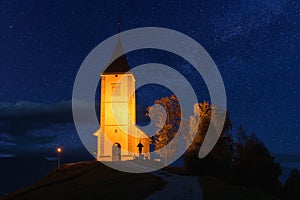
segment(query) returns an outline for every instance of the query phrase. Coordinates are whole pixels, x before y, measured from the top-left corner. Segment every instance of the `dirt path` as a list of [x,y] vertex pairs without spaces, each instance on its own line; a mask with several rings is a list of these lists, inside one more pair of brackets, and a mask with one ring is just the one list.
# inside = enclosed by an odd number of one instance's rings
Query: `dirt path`
[[202,190],[201,189],[197,177],[186,176],[182,176],[174,174],[169,173],[161,170],[152,173],[157,176],[162,178],[168,184],[161,190],[156,192],[152,195],[146,198],[146,200],[166,199],[187,200],[187,199],[192,200],[203,200]]

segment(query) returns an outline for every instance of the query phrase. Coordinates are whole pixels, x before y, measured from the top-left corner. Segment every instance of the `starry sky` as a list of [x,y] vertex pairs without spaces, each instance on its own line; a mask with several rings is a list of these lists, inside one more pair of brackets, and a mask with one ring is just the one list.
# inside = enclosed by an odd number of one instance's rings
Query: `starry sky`
[[[78,70],[84,59],[92,49],[104,40],[117,33],[117,17],[122,16],[121,31],[142,27],[164,27],[184,33],[197,41],[206,49],[217,65],[224,81],[227,94],[228,110],[235,130],[241,123],[250,133],[255,132],[273,153],[300,154],[299,114],[300,108],[300,68],[299,64],[300,18],[299,1],[283,0],[200,1],[73,1],[45,1],[33,0],[21,1],[12,0],[8,1],[0,1],[0,156],[6,157],[37,152],[45,157],[55,146],[62,146],[67,149],[80,147],[81,143],[77,136],[72,119],[71,102],[73,84]],[[166,63],[184,74],[190,81],[202,100],[209,98],[201,80],[194,75],[191,66],[170,53],[152,50],[143,50],[127,54],[128,62],[132,67],[150,62]],[[157,97],[168,94],[167,90],[161,93],[156,93],[162,90],[158,87],[151,89],[144,87],[137,91],[138,111],[152,103]]]

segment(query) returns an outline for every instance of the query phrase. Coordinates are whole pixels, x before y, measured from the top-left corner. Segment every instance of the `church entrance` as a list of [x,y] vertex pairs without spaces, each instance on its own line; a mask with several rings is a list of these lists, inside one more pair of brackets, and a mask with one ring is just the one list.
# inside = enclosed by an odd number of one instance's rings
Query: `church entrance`
[[114,143],[112,147],[112,161],[121,161],[121,145],[118,143]]

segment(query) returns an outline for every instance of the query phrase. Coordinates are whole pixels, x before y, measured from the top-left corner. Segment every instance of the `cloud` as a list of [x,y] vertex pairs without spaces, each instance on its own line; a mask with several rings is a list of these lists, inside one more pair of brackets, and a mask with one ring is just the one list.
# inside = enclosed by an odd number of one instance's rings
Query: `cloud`
[[17,144],[3,140],[0,140],[0,146],[14,146]]
[[1,133],[0,136],[0,140],[2,140],[10,142],[14,140],[14,138],[9,134]]
[[73,122],[71,101],[62,101],[54,104],[50,104],[27,102],[19,102],[15,104],[4,103],[0,103],[0,133],[8,133],[15,136],[21,135],[31,130],[44,128],[52,124],[56,123],[60,124],[61,123]]
[[[21,151],[25,151],[25,149],[29,148],[31,149],[35,147],[54,147],[57,143],[67,145],[69,144],[77,146],[81,143],[77,135],[73,122],[72,105],[72,100],[68,101],[62,101],[50,104],[21,101],[14,104],[8,103],[0,103],[0,149],[12,150],[13,144],[16,144],[18,149]],[[84,110],[87,106],[87,102],[80,102],[80,109]],[[99,102],[97,100],[94,105],[98,116],[99,114]],[[81,123],[88,124],[88,120]]]
[[71,101],[63,101],[53,104],[48,104],[28,102],[19,102],[15,104],[0,103],[0,121],[5,121],[18,122],[23,121],[27,122],[33,120],[37,122],[52,122],[61,123],[70,122],[72,119],[72,114]]
[[64,124],[73,122],[72,110],[72,106],[71,101],[63,101],[51,104],[29,102],[23,101],[15,104],[7,103],[0,103],[0,140],[3,144],[7,144],[6,146],[13,143],[26,145],[41,144],[45,144],[50,143],[56,139],[56,135],[43,135],[43,134],[36,136],[30,133],[33,131],[45,129],[49,128],[53,124]]
[[16,157],[16,155],[10,154],[0,153],[0,158],[9,158]]

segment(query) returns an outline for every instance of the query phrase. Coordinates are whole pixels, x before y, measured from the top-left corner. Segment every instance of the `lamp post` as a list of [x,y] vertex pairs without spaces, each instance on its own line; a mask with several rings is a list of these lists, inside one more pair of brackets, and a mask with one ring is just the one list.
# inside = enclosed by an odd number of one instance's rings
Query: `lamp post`
[[59,147],[56,149],[58,158],[57,160],[58,160],[57,164],[57,168],[60,168],[60,155],[62,151],[62,148]]

